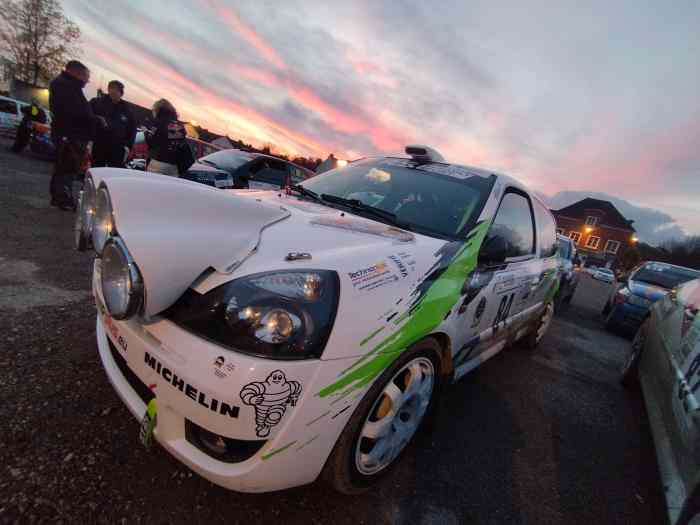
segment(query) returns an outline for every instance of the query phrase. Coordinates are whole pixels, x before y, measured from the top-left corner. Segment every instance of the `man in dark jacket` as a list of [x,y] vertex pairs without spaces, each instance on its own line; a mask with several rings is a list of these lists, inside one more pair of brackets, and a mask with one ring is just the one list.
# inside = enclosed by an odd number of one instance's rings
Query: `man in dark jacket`
[[17,130],[15,141],[11,149],[14,153],[21,153],[24,149],[30,140],[33,123],[34,122],[46,123],[46,115],[44,111],[34,99],[29,106],[25,106],[21,109],[23,116],[22,120]]
[[54,173],[50,183],[51,204],[63,210],[75,210],[72,194],[72,185],[74,177],[78,174],[87,153],[88,143],[94,139],[96,119],[86,98],[82,92],[90,77],[89,69],[83,64],[77,61],[71,61],[66,64],[64,71],[49,84],[49,105],[53,115],[52,126],[52,139],[57,149],[57,155]]
[[92,152],[92,166],[98,166],[123,167],[127,156],[133,145],[136,134],[136,125],[135,120],[126,102],[122,100],[124,92],[124,85],[116,79],[108,83],[108,94],[93,98],[90,102],[91,108],[99,121],[96,132],[96,137]]

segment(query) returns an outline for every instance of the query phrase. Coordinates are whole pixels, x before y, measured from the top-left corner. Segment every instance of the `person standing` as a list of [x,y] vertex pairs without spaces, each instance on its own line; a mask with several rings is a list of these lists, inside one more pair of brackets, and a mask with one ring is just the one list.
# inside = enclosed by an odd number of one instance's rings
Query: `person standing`
[[146,169],[150,172],[177,177],[181,174],[178,165],[178,155],[187,147],[185,127],[178,120],[178,115],[173,105],[165,99],[160,99],[154,105],[152,109],[154,120],[152,128],[146,135],[146,141],[148,145],[150,161]]
[[46,123],[46,115],[43,109],[38,104],[33,98],[31,104],[22,108],[23,117],[16,134],[15,141],[11,149],[14,153],[21,153],[29,142],[31,135],[32,127],[34,122]]
[[98,120],[94,145],[92,151],[92,166],[123,167],[134,142],[136,134],[136,123],[129,106],[122,98],[124,94],[124,85],[115,79],[108,83],[108,94],[93,98],[90,103],[93,112]]
[[89,103],[82,90],[89,81],[91,71],[79,61],[72,60],[67,63],[63,72],[50,82],[49,89],[49,105],[53,116],[51,132],[53,141],[57,149],[55,166],[50,185],[51,205],[56,206],[63,210],[76,210],[72,193],[72,185],[74,178],[79,172],[87,154],[88,145],[94,138],[96,120]]

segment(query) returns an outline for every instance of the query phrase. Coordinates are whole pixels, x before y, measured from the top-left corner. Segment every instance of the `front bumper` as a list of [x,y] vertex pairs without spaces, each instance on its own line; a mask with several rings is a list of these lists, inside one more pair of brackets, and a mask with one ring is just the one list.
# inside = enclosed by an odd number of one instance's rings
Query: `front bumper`
[[[195,472],[222,487],[243,492],[267,492],[309,483],[316,479],[340,434],[366,389],[359,390],[351,396],[321,398],[316,394],[355,360],[275,361],[242,355],[203,340],[164,319],[145,324],[135,320],[117,322],[105,313],[99,289],[93,281],[98,308],[97,335],[99,354],[110,382],[135,418],[142,419],[148,400],[155,396],[157,404],[157,416],[154,437],[165,449]],[[243,442],[266,441],[240,462],[223,462],[203,452],[187,437],[188,421],[208,431]],[[274,370],[282,370],[288,382],[296,382],[300,389],[295,404],[289,403],[288,390],[265,392],[266,380]],[[262,405],[245,404],[243,390],[252,388],[264,392]],[[261,421],[272,422],[264,436],[266,428],[258,429]]]

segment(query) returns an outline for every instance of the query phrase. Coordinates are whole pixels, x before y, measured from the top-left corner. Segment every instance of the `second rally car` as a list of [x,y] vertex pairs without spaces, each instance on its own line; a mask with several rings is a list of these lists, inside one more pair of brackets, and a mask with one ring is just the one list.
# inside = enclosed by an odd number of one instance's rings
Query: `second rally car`
[[515,341],[534,349],[552,319],[558,284],[556,226],[550,211],[535,195],[511,177],[475,168],[450,164],[431,148],[409,145],[406,156],[359,160],[306,181],[286,191],[221,191],[188,181],[109,168],[93,169],[87,175],[76,226],[78,248],[95,248],[93,287],[97,308],[98,351],[110,381],[133,415],[142,420],[141,436],[147,444],[151,436],[188,467],[220,486],[247,492],[273,491],[312,482],[321,474],[343,493],[361,491],[393,465],[425,421],[442,386],[456,380]]

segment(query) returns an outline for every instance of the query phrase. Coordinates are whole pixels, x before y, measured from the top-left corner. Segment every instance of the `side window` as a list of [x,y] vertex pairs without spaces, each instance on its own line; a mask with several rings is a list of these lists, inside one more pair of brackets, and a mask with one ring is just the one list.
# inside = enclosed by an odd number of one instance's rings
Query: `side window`
[[17,115],[17,105],[14,101],[8,100],[0,100],[0,113],[6,113],[14,115]]
[[301,170],[296,167],[292,165],[287,165],[290,175],[292,184],[298,184],[306,180],[306,178]]
[[285,165],[283,162],[272,159],[263,158],[258,160],[255,165],[250,168],[250,174],[253,179],[257,181],[276,185],[281,187],[284,186],[287,173]]
[[532,212],[529,199],[522,194],[510,191],[504,195],[488,236],[501,236],[506,242],[508,247],[507,258],[520,257],[534,254],[534,229]]
[[534,205],[537,222],[538,232],[538,242],[540,249],[540,257],[551,257],[557,253],[556,224],[549,210],[535,199]]

